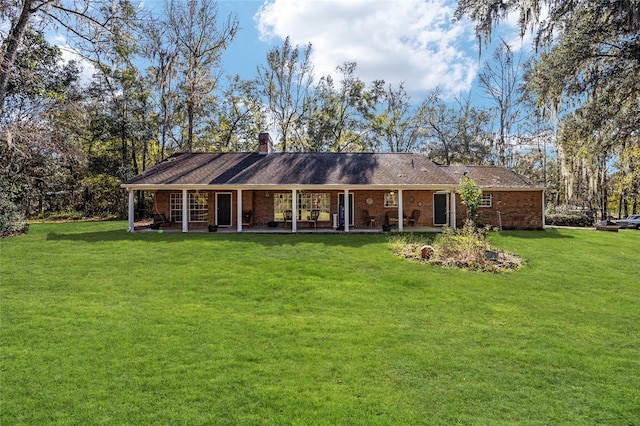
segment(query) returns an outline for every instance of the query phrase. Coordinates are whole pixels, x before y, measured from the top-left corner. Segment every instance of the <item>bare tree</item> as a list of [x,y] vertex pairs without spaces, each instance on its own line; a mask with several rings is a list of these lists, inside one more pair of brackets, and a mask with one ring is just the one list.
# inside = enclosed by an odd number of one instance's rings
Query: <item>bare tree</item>
[[494,140],[497,161],[501,165],[507,165],[507,156],[513,127],[520,118],[521,109],[519,108],[520,100],[519,92],[522,83],[521,79],[523,68],[522,55],[515,56],[511,48],[502,38],[501,43],[492,56],[493,62],[486,61],[483,69],[478,76],[479,82],[485,93],[494,104],[493,109],[497,117],[497,131]]
[[270,113],[272,114],[280,134],[281,146],[282,151],[287,151],[294,127],[299,124],[301,119],[305,114],[306,100],[312,81],[312,66],[310,62],[311,43],[301,52],[298,46],[292,46],[288,36],[281,47],[275,47],[267,53],[267,65],[258,67],[257,81],[261,92],[266,99]]
[[221,56],[234,38],[239,28],[237,18],[230,14],[220,26],[217,4],[214,0],[189,0],[185,2],[178,0],[170,0],[166,11],[167,19],[166,23],[171,33],[170,37],[171,43],[175,44],[177,56],[175,63],[181,77],[179,84],[183,101],[187,135],[186,146],[187,151],[192,151],[194,146],[194,138],[196,129],[202,122],[201,118],[205,111],[206,101],[217,87],[220,76]]
[[[15,65],[18,53],[29,28],[37,26],[41,28],[54,26],[65,29],[72,35],[75,41],[99,50],[101,44],[111,31],[109,24],[114,19],[118,17],[118,12],[121,8],[115,6],[116,2],[108,0],[72,0],[67,2],[52,0],[19,0],[12,4],[4,4],[0,9],[0,20],[9,19],[9,29],[2,40],[0,54],[0,114],[4,109],[4,104],[10,79],[15,71]],[[121,3],[128,3],[127,0],[122,0]]]

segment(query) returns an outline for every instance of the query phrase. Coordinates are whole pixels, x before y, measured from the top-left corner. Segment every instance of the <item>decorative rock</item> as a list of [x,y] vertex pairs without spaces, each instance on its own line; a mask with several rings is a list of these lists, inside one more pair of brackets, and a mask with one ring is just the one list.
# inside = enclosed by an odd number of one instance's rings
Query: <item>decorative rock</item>
[[426,246],[422,246],[420,250],[422,259],[428,259],[432,257],[435,253],[435,251],[433,247],[429,245],[424,245]]

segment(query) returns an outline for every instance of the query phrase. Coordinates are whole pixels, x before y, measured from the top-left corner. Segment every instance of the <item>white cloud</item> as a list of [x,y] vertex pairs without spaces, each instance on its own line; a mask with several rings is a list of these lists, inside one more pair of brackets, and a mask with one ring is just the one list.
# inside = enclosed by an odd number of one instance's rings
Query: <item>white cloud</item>
[[76,61],[80,70],[79,81],[82,86],[87,86],[90,82],[95,72],[96,74],[96,69],[92,63],[84,58],[73,48],[69,45],[66,38],[59,34],[49,37],[49,43],[56,46],[61,50],[62,60],[66,63],[72,61]]
[[469,91],[479,65],[471,25],[467,22],[452,22],[455,4],[444,0],[319,0],[311,1],[289,0],[272,0],[265,3],[256,16],[259,31],[263,40],[290,37],[292,43],[302,46],[312,42],[312,60],[316,77],[334,73],[337,66],[354,61],[358,64],[358,74],[366,83],[376,79],[382,79],[391,84],[405,83],[405,88],[413,95],[439,87],[450,95]]

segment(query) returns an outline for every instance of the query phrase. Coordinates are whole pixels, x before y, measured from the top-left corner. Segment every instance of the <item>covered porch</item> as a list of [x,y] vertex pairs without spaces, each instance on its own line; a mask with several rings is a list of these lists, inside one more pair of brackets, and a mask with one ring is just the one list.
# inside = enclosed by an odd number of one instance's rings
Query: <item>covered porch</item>
[[134,192],[140,190],[153,192],[154,202],[154,215],[164,218],[158,227],[166,232],[208,232],[208,225],[215,225],[216,232],[290,233],[334,233],[339,232],[372,233],[388,231],[434,232],[446,225],[456,228],[455,192],[454,188],[387,188],[353,187],[349,188],[307,187],[285,188],[279,187],[243,188],[203,186],[184,187],[128,188],[128,231],[133,232],[155,231],[149,224],[135,217]]

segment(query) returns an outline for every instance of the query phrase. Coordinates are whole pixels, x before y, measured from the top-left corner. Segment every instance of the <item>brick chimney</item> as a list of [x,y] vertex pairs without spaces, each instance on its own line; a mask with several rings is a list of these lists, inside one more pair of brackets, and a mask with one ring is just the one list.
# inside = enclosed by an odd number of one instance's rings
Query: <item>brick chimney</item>
[[263,155],[265,155],[273,152],[273,143],[272,138],[271,138],[269,133],[264,132],[259,134],[259,153]]

